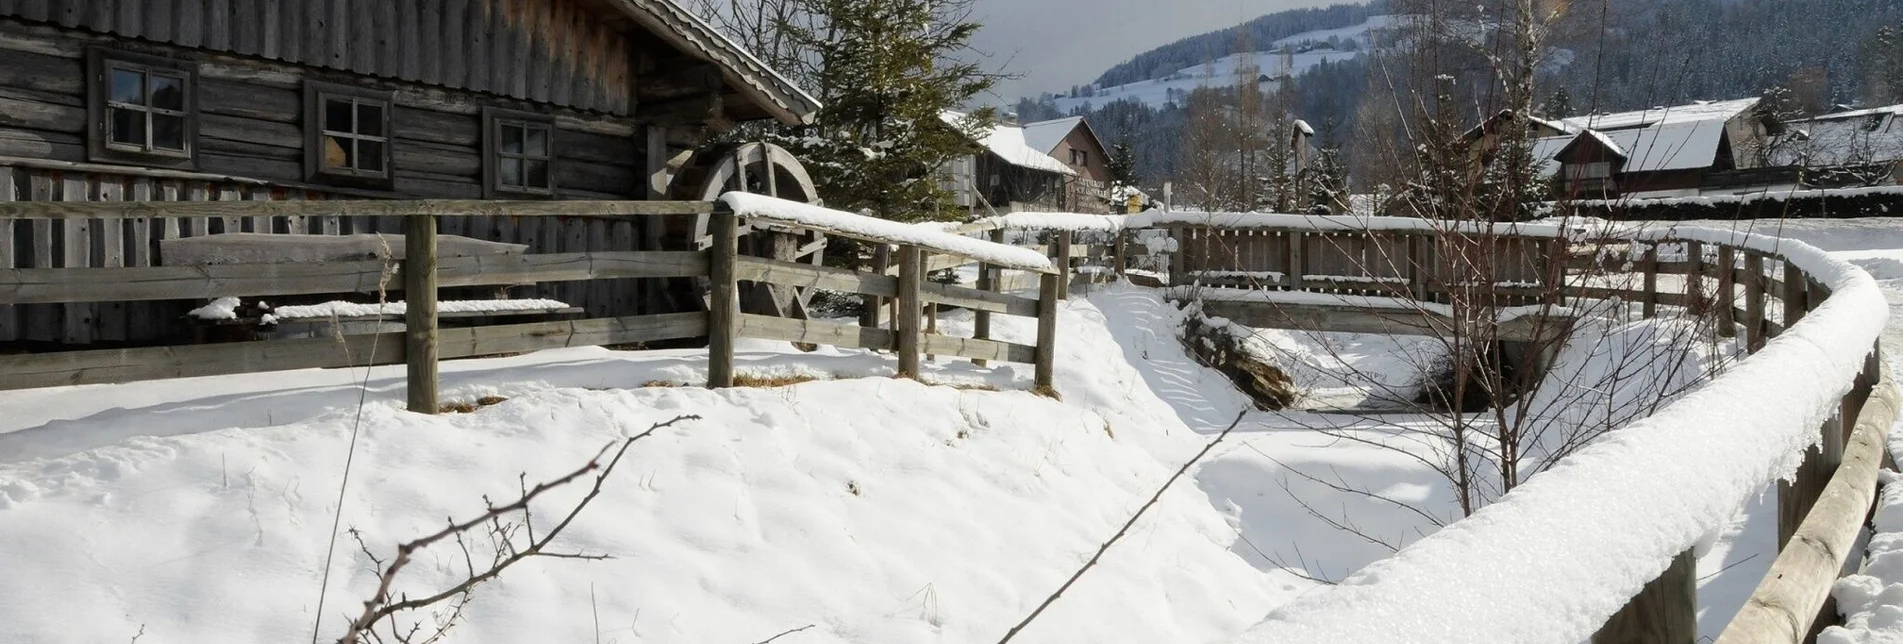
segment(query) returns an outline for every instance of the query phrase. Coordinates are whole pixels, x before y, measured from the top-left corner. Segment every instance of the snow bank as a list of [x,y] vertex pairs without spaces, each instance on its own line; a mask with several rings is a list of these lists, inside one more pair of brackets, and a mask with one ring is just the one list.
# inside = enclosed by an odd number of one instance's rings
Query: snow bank
[[1123,215],[1031,212],[1016,212],[982,218],[960,228],[969,231],[998,229],[1050,231],[1088,231],[1115,232],[1123,230],[1128,217]]
[[[1845,620],[1843,625],[1827,627],[1817,638],[1817,644],[1903,644],[1903,476],[1887,470],[1878,472],[1882,486],[1874,521],[1875,535],[1870,539],[1862,570],[1837,581],[1832,593]],[[1898,428],[1891,428],[1889,440],[1889,451],[1896,454],[1900,448]]]
[[848,235],[887,241],[898,244],[913,244],[1009,268],[1050,272],[1054,269],[1050,260],[1034,250],[992,243],[937,230],[770,197],[739,192],[730,192],[721,196],[721,200],[741,216],[825,229]]
[[[317,318],[344,317],[396,316],[405,314],[407,310],[406,302],[400,301],[380,303],[354,303],[342,301],[331,301],[318,304],[281,306],[271,309],[270,317],[276,321]],[[547,299],[488,299],[484,300],[447,300],[437,302],[438,313],[514,312],[556,310],[568,308],[568,303]]]
[[1725,231],[1678,229],[1644,231],[1642,237],[1726,241],[1782,253],[1834,290],[1825,303],[1759,352],[1686,397],[1605,437],[1481,511],[1359,571],[1339,585],[1284,605],[1236,641],[1247,643],[1349,641],[1365,643],[1494,641],[1572,643],[1584,640],[1678,554],[1731,523],[1741,507],[1774,479],[1792,474],[1801,451],[1818,438],[1815,429],[1837,405],[1884,325],[1888,308],[1877,285],[1865,272],[1801,243]]

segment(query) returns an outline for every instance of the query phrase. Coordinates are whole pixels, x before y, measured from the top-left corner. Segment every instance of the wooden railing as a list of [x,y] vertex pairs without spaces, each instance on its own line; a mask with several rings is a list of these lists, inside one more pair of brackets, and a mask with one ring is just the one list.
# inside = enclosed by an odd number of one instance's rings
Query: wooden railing
[[[1819,309],[1834,295],[1830,284],[1805,270],[1798,258],[1744,238],[1656,231],[1628,235],[1605,233],[1588,237],[1549,226],[1518,226],[1487,234],[1457,234],[1429,225],[1311,224],[1299,217],[1241,216],[1217,224],[1178,220],[1153,226],[1169,230],[1177,250],[1169,254],[1171,284],[1387,297],[1442,303],[1473,273],[1479,256],[1500,305],[1619,299],[1636,304],[1644,318],[1659,315],[1662,306],[1712,315],[1719,336],[1743,334],[1741,345],[1753,355]],[[1874,501],[1884,434],[1898,415],[1897,396],[1872,338],[1832,338],[1838,342],[1869,342],[1863,369],[1845,376],[1847,390],[1833,415],[1817,430],[1817,445],[1807,450],[1795,477],[1778,485],[1778,559],[1751,599],[1718,642],[1810,642],[1821,628],[1839,618],[1825,608],[1832,582],[1839,577]],[[1686,644],[1697,638],[1694,559],[1688,551],[1659,566],[1666,571],[1607,621],[1592,641]],[[1140,228],[1125,226],[1113,246],[1124,249]],[[1441,259],[1451,252],[1463,252],[1467,266]],[[1660,276],[1677,276],[1672,287],[1664,289]]]
[[[804,222],[779,220],[770,213],[738,213],[708,202],[236,201],[228,202],[0,202],[0,226],[25,218],[57,228],[64,222],[106,222],[184,216],[207,218],[394,218],[403,223],[405,254],[396,266],[401,283],[384,283],[389,263],[377,260],[312,264],[34,268],[0,267],[0,305],[62,304],[399,291],[406,306],[404,332],[311,338],[0,355],[0,390],[299,369],[408,363],[410,409],[435,412],[437,360],[574,346],[613,345],[708,338],[710,387],[731,386],[734,375],[734,340],[745,337],[894,351],[903,377],[920,376],[920,353],[1035,365],[1034,386],[1051,386],[1058,278],[1046,263],[1021,263],[1009,267],[1046,276],[1036,298],[949,285],[923,283],[920,267],[934,256],[960,252],[925,239],[891,240]],[[439,328],[435,312],[438,288],[617,279],[707,278],[713,291],[707,310],[464,328]],[[436,250],[438,222],[471,217],[510,217],[528,221],[553,217],[630,218],[712,214],[718,243],[708,251],[595,251],[438,258]],[[740,255],[737,232],[741,218],[867,241],[901,257],[896,277]],[[897,315],[888,329],[742,313],[737,293],[747,281],[791,288],[822,288],[892,298],[915,315]],[[1001,342],[981,332],[970,339],[927,332],[917,314],[929,302],[1039,319],[1037,345]]]

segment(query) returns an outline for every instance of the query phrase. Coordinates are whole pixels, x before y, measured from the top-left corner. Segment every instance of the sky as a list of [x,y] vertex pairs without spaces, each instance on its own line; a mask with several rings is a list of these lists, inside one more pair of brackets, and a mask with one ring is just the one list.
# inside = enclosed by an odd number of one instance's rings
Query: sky
[[1001,83],[995,92],[1006,102],[1042,92],[1067,91],[1070,86],[1090,82],[1108,68],[1152,48],[1186,37],[1230,26],[1269,13],[1289,9],[1337,4],[1349,0],[977,0],[972,19],[985,25],[974,39],[973,47],[988,54],[991,62],[1023,77]]

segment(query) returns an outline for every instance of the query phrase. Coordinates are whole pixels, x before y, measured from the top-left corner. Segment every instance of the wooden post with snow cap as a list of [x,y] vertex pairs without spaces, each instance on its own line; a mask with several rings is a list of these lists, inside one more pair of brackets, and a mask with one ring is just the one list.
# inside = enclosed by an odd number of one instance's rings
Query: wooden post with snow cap
[[436,415],[440,410],[438,400],[437,285],[437,246],[435,217],[430,215],[413,215],[404,218],[405,254],[401,267],[404,283],[405,312],[407,405],[410,412]]
[[920,292],[921,270],[921,251],[917,246],[905,245],[900,247],[897,260],[899,264],[897,310],[894,315],[894,327],[897,333],[898,373],[900,377],[916,379],[920,378],[921,326],[922,305]]
[[738,334],[740,318],[740,307],[736,276],[738,249],[738,216],[730,210],[723,208],[710,215],[709,223],[713,239],[710,251],[710,290],[708,320],[708,388],[723,388],[732,386],[734,379],[735,342]]
[[1649,583],[1593,635],[1590,644],[1694,644],[1698,638],[1696,591],[1697,578],[1695,554],[1689,550],[1676,556],[1661,576]]

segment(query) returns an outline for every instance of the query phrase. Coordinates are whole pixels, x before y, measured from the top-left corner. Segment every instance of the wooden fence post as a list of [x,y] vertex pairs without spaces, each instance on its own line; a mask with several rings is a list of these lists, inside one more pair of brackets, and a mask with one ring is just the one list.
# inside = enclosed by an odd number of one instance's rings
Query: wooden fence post
[[1676,556],[1670,566],[1660,577],[1649,583],[1603,626],[1591,639],[1591,644],[1693,644],[1698,638],[1696,592],[1696,558],[1693,552],[1687,551]]
[[1643,285],[1641,296],[1642,319],[1650,319],[1656,317],[1658,301],[1657,287],[1658,277],[1658,266],[1660,258],[1660,249],[1664,241],[1652,243],[1649,249],[1644,252],[1641,262]]
[[736,264],[738,253],[738,215],[723,208],[710,215],[712,245],[709,250],[711,284],[708,319],[708,388],[723,388],[732,386],[734,379],[734,346],[738,334],[740,307],[736,276]]
[[1061,277],[1059,284],[1059,299],[1067,299],[1069,295],[1069,285],[1071,281],[1071,260],[1073,233],[1067,230],[1054,232],[1053,254],[1055,257],[1053,261]]
[[1717,265],[1717,324],[1719,337],[1735,337],[1737,321],[1735,315],[1736,295],[1735,291],[1736,253],[1733,247],[1727,245],[1719,247]]
[[1291,291],[1302,291],[1305,287],[1305,277],[1306,263],[1304,255],[1306,234],[1301,231],[1288,231],[1286,235],[1288,246],[1287,250],[1286,283]]
[[1170,253],[1170,260],[1168,284],[1172,286],[1186,285],[1191,283],[1188,277],[1189,270],[1188,254],[1191,229],[1184,227],[1173,227],[1168,229],[1174,248]]
[[[977,290],[992,292],[999,290],[997,282],[1000,269],[996,266],[982,262],[978,264]],[[976,310],[974,316],[973,338],[978,339],[991,339],[991,319],[990,311]],[[995,229],[988,232],[989,241],[1000,244],[1004,243],[1005,230]],[[972,362],[979,367],[986,367],[990,361],[980,359]]]
[[1127,246],[1129,234],[1127,230],[1119,229],[1114,233],[1113,252],[1113,269],[1115,278],[1121,280],[1127,278]]
[[407,379],[406,383],[408,410],[415,413],[436,414],[441,410],[438,401],[437,287],[437,246],[435,217],[427,215],[413,215],[405,218],[405,258],[401,266],[404,282]]
[[1042,392],[1053,392],[1055,353],[1056,329],[1060,285],[1063,278],[1057,274],[1043,274],[1040,278],[1037,343],[1035,349],[1034,382],[1035,389]]
[[1748,353],[1755,353],[1763,347],[1766,341],[1765,304],[1766,281],[1763,272],[1763,256],[1751,251],[1746,251],[1744,262],[1746,298],[1745,322]]
[[1686,241],[1687,264],[1685,272],[1685,282],[1683,306],[1688,310],[1697,310],[1697,304],[1703,301],[1704,294],[1703,290],[1704,268],[1702,257],[1702,242],[1694,241]]
[[894,315],[894,327],[898,336],[898,376],[915,379],[920,378],[920,357],[921,339],[920,316],[922,311],[920,291],[921,253],[917,246],[907,245],[900,247],[897,260],[899,264],[897,310]]

